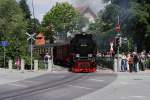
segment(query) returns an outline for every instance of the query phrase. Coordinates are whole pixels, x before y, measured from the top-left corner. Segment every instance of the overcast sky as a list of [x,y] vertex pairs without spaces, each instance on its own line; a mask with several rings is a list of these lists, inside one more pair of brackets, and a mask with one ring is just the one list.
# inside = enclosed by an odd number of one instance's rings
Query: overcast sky
[[[43,18],[43,14],[44,16],[50,9],[51,8],[57,3],[55,2],[65,2],[65,1],[69,2],[69,3],[74,5],[76,4],[80,5],[84,4],[88,4],[92,7],[94,8],[92,9],[98,10],[104,8],[104,5],[102,4],[102,0],[33,0],[34,7],[35,17],[39,19],[41,22]],[[30,8],[31,12],[33,11],[32,6],[32,0],[27,0],[27,2]]]

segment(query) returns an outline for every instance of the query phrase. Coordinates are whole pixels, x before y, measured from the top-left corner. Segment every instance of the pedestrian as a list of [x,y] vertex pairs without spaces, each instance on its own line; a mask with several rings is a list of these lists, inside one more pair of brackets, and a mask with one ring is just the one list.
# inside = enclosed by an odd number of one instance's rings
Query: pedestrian
[[21,64],[21,62],[19,58],[17,58],[15,62],[15,67],[16,65],[17,70],[20,70]]
[[127,56],[126,60],[127,58],[127,64],[126,62],[127,66],[127,71],[129,71],[129,63],[128,63],[131,53],[128,53]]
[[129,72],[132,72],[133,70],[133,55],[131,54],[128,60],[129,68]]
[[138,72],[139,71],[139,67],[138,62],[139,62],[139,58],[136,52],[133,52],[133,68],[135,72]]
[[148,67],[150,70],[150,50],[147,55],[148,61]]
[[51,57],[47,52],[44,57],[45,66],[45,70],[48,69],[48,63],[51,58]]
[[146,70],[145,69],[145,57],[144,52],[141,52],[140,59],[140,66],[142,71]]
[[123,72],[127,71],[127,64],[126,64],[127,62],[127,58],[125,54],[123,53],[122,52],[121,63],[121,71]]

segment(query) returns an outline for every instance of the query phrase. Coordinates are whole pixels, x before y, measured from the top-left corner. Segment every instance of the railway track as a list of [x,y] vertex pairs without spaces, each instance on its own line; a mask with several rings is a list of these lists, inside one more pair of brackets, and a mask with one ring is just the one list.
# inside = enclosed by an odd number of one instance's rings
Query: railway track
[[1,93],[0,94],[0,100],[9,100],[7,99],[11,100],[15,100],[15,98],[25,96],[37,94],[45,91],[48,90],[62,86],[65,86],[63,85],[68,84],[76,81],[79,80],[85,79],[89,77],[89,74],[88,73],[84,74],[85,73],[81,73],[77,74],[73,74],[72,76],[72,74],[64,78],[62,79],[64,80],[60,80],[56,82],[52,83],[53,82],[48,82],[38,85],[34,86],[21,89],[13,90],[14,91],[9,91]]

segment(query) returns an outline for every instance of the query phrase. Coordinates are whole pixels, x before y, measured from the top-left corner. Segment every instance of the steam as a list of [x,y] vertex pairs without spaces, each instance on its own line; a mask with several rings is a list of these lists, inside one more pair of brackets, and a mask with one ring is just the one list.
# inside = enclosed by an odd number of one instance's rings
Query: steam
[[90,7],[94,12],[96,15],[102,8],[103,10],[106,4],[103,3],[103,0],[73,0],[75,1],[71,3],[76,7]]

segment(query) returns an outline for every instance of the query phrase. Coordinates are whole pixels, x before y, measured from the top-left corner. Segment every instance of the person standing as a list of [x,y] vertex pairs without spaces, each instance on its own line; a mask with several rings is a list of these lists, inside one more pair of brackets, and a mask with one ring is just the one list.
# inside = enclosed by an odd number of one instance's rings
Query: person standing
[[127,56],[126,60],[127,58],[127,64],[126,62],[127,66],[127,71],[129,71],[129,63],[128,63],[131,53],[128,53]]
[[17,58],[15,62],[15,63],[17,70],[20,70],[21,66],[21,62],[19,58]]
[[48,63],[51,58],[51,57],[47,52],[44,57],[45,66],[45,70],[48,69]]
[[147,55],[148,63],[148,67],[150,70],[150,50]]
[[129,68],[129,72],[132,72],[133,70],[133,55],[131,54],[128,60]]
[[121,63],[121,70],[122,72],[127,71],[127,63],[126,65],[127,61],[127,58],[125,54],[123,53],[122,52]]
[[138,60],[139,62],[138,56],[136,52],[133,52],[133,68],[135,72],[138,72],[139,71]]
[[140,58],[140,62],[141,70],[144,71],[145,69],[145,57],[144,52],[141,52]]

